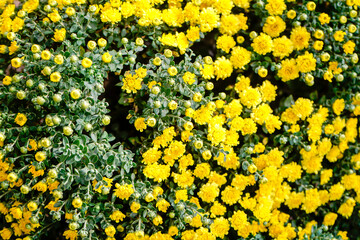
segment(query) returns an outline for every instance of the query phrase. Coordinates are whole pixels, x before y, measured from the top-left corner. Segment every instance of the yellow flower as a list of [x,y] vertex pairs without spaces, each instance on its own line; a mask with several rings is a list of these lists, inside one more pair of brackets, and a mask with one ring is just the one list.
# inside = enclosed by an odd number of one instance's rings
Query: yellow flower
[[260,33],[260,35],[256,37],[251,45],[255,52],[261,55],[264,55],[272,51],[273,49],[273,42],[270,36],[264,33]]
[[17,58],[12,59],[11,62],[12,67],[17,68],[21,67],[22,65],[22,60],[21,59],[17,57]]
[[35,155],[35,159],[40,162],[46,159],[46,157],[47,157],[45,152],[41,151],[37,152]]
[[263,78],[265,78],[267,76],[268,72],[268,70],[266,68],[262,67],[261,66],[258,70],[258,75]]
[[168,105],[168,106],[170,110],[174,110],[177,109],[178,105],[176,101],[173,100],[169,102]]
[[347,42],[343,45],[344,52],[347,54],[353,54],[354,50],[355,50],[356,44],[352,41],[351,40]]
[[8,48],[6,45],[0,45],[0,52],[1,54],[5,54],[7,52]]
[[249,224],[247,220],[247,216],[246,213],[240,210],[234,212],[231,218],[229,219],[231,223],[231,225],[234,229],[239,231],[243,229],[243,228],[247,228]]
[[157,226],[163,223],[162,217],[159,215],[157,215],[152,221],[155,226]]
[[29,211],[33,211],[37,210],[38,206],[36,202],[30,201],[27,205],[27,206],[29,210]]
[[103,54],[102,57],[102,61],[106,63],[110,63],[112,59],[112,55],[108,52],[107,52]]
[[121,222],[119,221],[124,221],[122,220],[126,217],[121,211],[117,210],[115,211],[110,215],[110,219],[116,222],[117,223]]
[[199,20],[201,33],[202,32],[209,32],[213,30],[217,25],[219,21],[220,18],[215,9],[211,7],[210,7],[203,9],[200,13]]
[[99,47],[105,47],[107,44],[107,40],[103,38],[99,38],[101,39],[98,39],[97,44],[98,42]]
[[6,85],[10,85],[12,81],[12,78],[9,76],[5,76],[3,79],[3,84]]
[[60,55],[56,55],[54,59],[54,62],[59,65],[63,64],[64,60],[64,57],[63,56],[59,54]]
[[57,22],[61,20],[61,17],[59,13],[58,14],[58,10],[54,9],[56,10],[53,10],[53,12],[47,15],[51,20],[53,22]]
[[204,202],[208,202],[209,203],[214,201],[217,196],[218,196],[220,191],[217,184],[215,183],[208,183],[201,186],[199,193],[198,191],[198,195]]
[[194,74],[190,72],[186,72],[183,76],[182,78],[184,81],[185,82],[190,85],[192,85],[195,81],[195,74]]
[[318,18],[318,19],[322,25],[326,24],[330,22],[330,18],[328,14],[324,13],[321,13]]
[[220,35],[222,36],[218,37],[216,44],[217,48],[221,49],[222,50],[227,53],[229,53],[230,49],[232,49],[236,44],[236,43],[232,37],[228,35]]
[[116,231],[116,230],[114,226],[110,225],[111,226],[106,227],[105,230],[106,235],[112,237],[115,235]]
[[44,60],[49,60],[51,58],[51,54],[49,50],[43,50],[41,53],[41,58]]
[[226,211],[226,207],[217,201],[216,200],[213,204],[213,205],[210,209],[211,215],[217,216],[218,215],[222,216],[223,215],[224,215]]
[[305,197],[302,209],[306,211],[307,214],[314,212],[321,204],[320,196],[318,190],[319,189],[310,189],[305,191]]
[[323,79],[328,81],[331,82],[332,82],[333,75],[331,71],[326,71],[323,76]]
[[60,28],[62,29],[56,29],[54,33],[54,36],[53,40],[56,42],[60,42],[64,41],[66,36],[66,32],[65,28]]
[[216,80],[221,79],[225,79],[231,76],[231,75],[233,71],[233,67],[231,61],[223,56],[218,58],[217,58],[213,65],[214,67],[214,73],[216,77]]
[[0,237],[1,235],[2,239],[6,240],[10,239],[12,235],[12,231],[8,228],[3,228],[0,232]]
[[92,65],[92,60],[88,58],[84,58],[81,63],[84,68],[90,68]]
[[121,21],[121,14],[118,8],[108,7],[101,9],[101,13],[100,17],[102,22],[111,22],[113,24]]
[[334,112],[336,115],[340,115],[342,111],[343,111],[345,107],[345,103],[344,99],[336,99],[332,106],[332,108]]
[[32,187],[32,189],[38,190],[38,191],[42,192],[46,192],[47,190],[47,184],[42,181],[39,182]]
[[204,178],[209,176],[210,172],[210,168],[211,168],[209,164],[207,163],[202,163],[197,165],[194,171],[194,175],[197,177],[201,179],[205,179]]
[[16,41],[12,41],[10,47],[8,48],[9,50],[9,55],[11,55],[15,53],[19,48],[19,46],[18,46]]
[[290,19],[294,19],[296,16],[296,11],[292,10],[289,10],[287,13],[287,17]]
[[286,59],[282,61],[281,62],[281,69],[278,70],[278,74],[277,74],[281,79],[282,81],[286,82],[290,80],[293,80],[299,77],[299,70],[295,59]]
[[121,185],[117,183],[115,185],[116,189],[114,190],[115,196],[121,199],[123,199],[128,200],[129,198],[134,192],[133,186],[130,184]]
[[59,82],[61,79],[61,74],[59,72],[55,72],[51,74],[50,77],[50,81],[55,82]]
[[316,7],[316,4],[312,1],[311,1],[307,3],[306,6],[309,11],[314,11]]
[[340,42],[344,41],[344,37],[346,34],[346,32],[339,30],[340,31],[336,31],[333,36],[335,40]]
[[77,197],[73,199],[72,204],[74,208],[81,208],[83,203],[84,202],[80,199],[82,198]]
[[331,186],[331,188],[329,190],[330,200],[332,201],[339,200],[342,196],[345,190],[344,186],[340,183],[338,183],[336,184]]
[[75,230],[66,230],[63,234],[63,236],[67,239],[72,240],[76,240],[78,235],[77,232],[79,231]]
[[318,40],[314,42],[313,47],[315,50],[319,51],[323,49],[323,45],[324,45],[323,41],[318,41]]
[[310,34],[305,27],[295,27],[297,28],[293,28],[291,32],[290,39],[293,43],[294,47],[294,49],[299,50],[301,50],[308,47],[311,36]]
[[272,53],[274,57],[280,57],[281,59],[288,56],[292,53],[294,48],[293,46],[293,42],[285,36],[280,37],[282,38],[277,38],[273,40],[273,53]]
[[20,126],[22,126],[26,123],[27,119],[26,115],[22,114],[23,113],[18,113],[16,116],[15,120],[13,121]]
[[156,206],[159,210],[159,211],[166,212],[168,208],[170,205],[171,204],[164,199],[160,199],[162,200],[157,201]]
[[247,65],[251,60],[251,52],[246,49],[242,47],[237,47],[239,46],[232,48],[230,60],[233,65],[234,68],[236,69],[240,69]]
[[167,72],[168,72],[170,76],[175,76],[178,72],[178,71],[175,66],[172,66],[168,68]]
[[172,236],[178,235],[178,228],[175,226],[170,226],[168,232],[169,235]]
[[338,236],[340,236],[342,240],[348,240],[349,238],[347,236],[347,231],[339,231],[337,235]]
[[134,125],[137,131],[143,132],[143,129],[144,131],[147,127],[147,126],[145,122],[145,118],[137,118],[135,121]]
[[278,37],[286,28],[286,24],[282,19],[281,17],[277,16],[269,16],[266,20],[266,21],[263,27],[263,31],[271,37]]
[[222,197],[220,198],[224,201],[223,202],[231,206],[238,202],[240,200],[241,192],[240,190],[234,187],[230,186],[226,186],[226,188],[222,191],[221,195]]
[[134,201],[134,203],[133,201],[130,207],[130,208],[133,213],[137,213],[141,206],[140,203]]
[[297,57],[296,62],[300,72],[305,73],[312,71],[314,71],[316,68],[316,60],[313,55],[313,54],[306,51],[304,55],[301,55]]
[[265,8],[269,13],[271,15],[281,15],[286,8],[286,4],[285,4],[284,0],[269,0],[267,4],[266,3]]
[[126,74],[125,72],[125,76],[123,79],[123,84],[122,89],[126,91],[128,93],[136,93],[138,89],[139,90],[140,90],[142,86],[142,78],[139,78],[136,74],[132,75],[131,73],[127,72]]
[[74,8],[72,7],[68,7],[65,12],[69,17],[73,16],[76,12]]
[[353,198],[349,198],[347,201],[340,206],[337,212],[341,215],[347,219],[352,215],[355,204],[356,206],[356,202]]
[[223,217],[219,217],[221,218],[216,218],[212,224],[210,226],[211,233],[215,235],[215,236],[220,238],[224,238],[225,235],[227,235],[230,228],[230,224],[229,224],[228,220]]
[[77,100],[75,99],[79,99],[81,95],[81,91],[78,89],[73,89],[70,93],[71,98]]

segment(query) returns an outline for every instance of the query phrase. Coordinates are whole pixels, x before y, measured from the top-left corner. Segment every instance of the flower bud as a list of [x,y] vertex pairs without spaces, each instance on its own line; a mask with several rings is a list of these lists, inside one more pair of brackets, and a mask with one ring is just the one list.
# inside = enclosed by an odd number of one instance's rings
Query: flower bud
[[105,125],[109,125],[111,120],[110,117],[111,116],[105,115],[102,119],[102,124]]
[[45,12],[50,12],[52,9],[50,5],[45,5],[44,8],[43,8]]
[[258,36],[257,32],[253,31],[251,31],[249,35],[251,39],[252,38],[253,39],[257,37]]
[[30,192],[31,188],[30,187],[26,185],[22,185],[20,188],[20,192],[23,194],[28,194]]
[[66,126],[64,127],[63,128],[63,133],[67,136],[68,136],[72,135],[73,131],[73,130],[70,126]]
[[169,58],[172,57],[172,51],[169,49],[165,49],[164,52],[165,57]]
[[89,42],[88,40],[87,46],[89,50],[94,50],[95,49],[97,45],[95,41],[91,40]]
[[40,52],[41,49],[39,45],[35,44],[34,43],[31,47],[31,51],[34,53],[36,53]]
[[197,149],[201,149],[203,146],[203,141],[199,140],[196,140],[194,143],[194,147]]
[[151,89],[151,93],[157,95],[160,91],[160,87],[158,86],[153,86]]
[[46,101],[43,97],[39,96],[37,97],[36,98],[36,103],[39,105],[43,105]]
[[207,88],[205,89],[209,91],[213,90],[214,86],[215,85],[211,82],[207,82],[205,88]]
[[80,89],[73,89],[70,93],[71,98],[73,98],[75,100],[80,98],[81,94],[81,93]]
[[354,18],[357,17],[358,14],[356,10],[351,10],[349,14],[350,16],[350,17]]
[[169,102],[168,105],[168,106],[170,110],[174,110],[177,109],[178,105],[176,101],[173,100]]
[[50,75],[52,71],[50,67],[46,66],[42,71],[43,74],[46,75]]
[[137,46],[141,46],[145,43],[144,42],[142,38],[136,38],[136,41],[135,42]]
[[193,101],[198,102],[200,102],[202,98],[202,94],[199,92],[198,92],[194,94],[193,97]]
[[105,47],[107,44],[107,40],[103,39],[105,38],[102,38],[98,39],[97,43],[99,46],[100,47]]
[[19,100],[23,100],[26,96],[26,94],[23,90],[19,90],[16,95],[16,96]]
[[97,7],[95,5],[91,5],[89,8],[89,12],[93,13],[97,11]]
[[205,64],[211,65],[212,63],[213,65],[213,61],[211,57],[209,56],[205,56],[204,59]]
[[8,32],[6,36],[8,40],[13,41],[14,40],[16,36],[14,32],[9,32],[9,34]]
[[85,131],[87,131],[88,132],[92,130],[93,128],[92,124],[88,123],[86,123],[84,127]]
[[59,94],[54,94],[53,97],[53,101],[56,103],[58,103],[62,101],[62,96]]
[[339,20],[341,22],[339,23],[345,24],[347,21],[347,17],[345,16],[341,16]]
[[222,92],[221,93],[220,91],[219,96],[221,99],[225,99],[226,97],[226,93]]
[[70,58],[70,61],[73,63],[77,61],[78,61],[78,57],[76,55],[72,55]]
[[147,125],[150,127],[154,127],[156,124],[156,119],[152,117],[147,120]]
[[81,109],[84,110],[88,109],[90,106],[90,105],[89,101],[85,100],[82,100],[80,104]]
[[12,172],[8,174],[7,179],[9,182],[14,182],[18,179],[18,175],[16,173]]

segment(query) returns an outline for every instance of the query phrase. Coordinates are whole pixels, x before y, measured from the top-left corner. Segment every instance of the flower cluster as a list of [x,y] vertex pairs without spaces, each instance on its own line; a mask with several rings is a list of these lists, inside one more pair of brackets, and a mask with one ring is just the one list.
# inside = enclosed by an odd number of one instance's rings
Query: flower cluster
[[[359,43],[359,1],[255,0],[216,0],[172,1],[68,0],[28,1],[4,0],[0,2],[0,73],[2,80],[0,87],[0,215],[2,239],[19,239],[32,240],[45,238],[128,240],[187,239],[347,239],[359,236],[360,190],[360,162],[358,117],[360,113],[359,65],[357,52]],[[127,118],[137,132],[124,142],[110,143],[121,138],[118,125],[109,125],[111,116],[122,115],[125,107]],[[101,94],[114,85],[120,93],[118,104],[109,111],[107,102]],[[103,130],[108,124],[114,136]]]

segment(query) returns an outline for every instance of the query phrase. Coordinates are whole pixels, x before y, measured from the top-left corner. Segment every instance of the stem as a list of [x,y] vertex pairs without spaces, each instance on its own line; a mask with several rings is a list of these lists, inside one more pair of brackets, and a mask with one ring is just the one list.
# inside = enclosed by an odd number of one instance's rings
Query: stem
[[4,196],[12,191],[13,190],[8,190],[8,191],[1,195],[0,198],[0,199]]

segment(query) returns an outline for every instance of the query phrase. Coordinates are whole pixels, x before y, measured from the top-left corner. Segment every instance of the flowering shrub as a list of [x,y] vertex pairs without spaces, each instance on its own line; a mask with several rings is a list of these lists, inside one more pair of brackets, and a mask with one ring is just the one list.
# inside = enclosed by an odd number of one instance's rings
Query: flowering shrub
[[[0,46],[2,83],[0,87],[0,236],[4,239],[36,240],[48,237],[70,239],[183,239],[354,239],[359,236],[360,192],[360,156],[358,140],[358,117],[360,113],[360,99],[358,54],[359,34],[358,0],[303,1],[299,0],[197,0],[191,1],[107,0],[1,0],[0,5]],[[130,141],[114,142],[120,135],[119,130],[110,123],[110,115],[118,115],[118,111],[110,112],[103,96],[105,79],[116,84],[121,96],[110,96],[119,100],[117,108],[128,109],[126,118],[138,132]],[[103,128],[110,125],[111,135]]]

